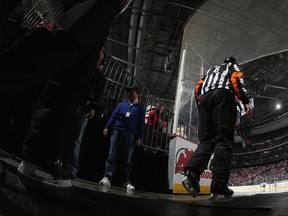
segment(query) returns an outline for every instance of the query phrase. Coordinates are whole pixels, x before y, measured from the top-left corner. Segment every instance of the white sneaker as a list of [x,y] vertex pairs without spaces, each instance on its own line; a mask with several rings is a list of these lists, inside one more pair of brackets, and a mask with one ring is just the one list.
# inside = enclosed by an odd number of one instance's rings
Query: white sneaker
[[103,178],[99,183],[99,184],[104,186],[109,187],[111,186],[111,182],[110,181],[107,177],[103,177]]
[[34,175],[35,175],[36,170],[41,170],[41,168],[37,166],[36,165],[26,161],[22,161],[17,170],[22,174],[28,177],[30,177]]
[[40,167],[34,164],[27,161],[22,161],[18,168],[18,172],[29,178],[36,179],[34,180],[40,181],[44,183],[56,186],[65,187],[71,187],[72,185],[71,181],[68,179],[63,178],[56,176],[53,175],[45,171]]
[[126,187],[127,191],[131,191],[129,192],[134,191],[135,191],[135,187],[130,183],[128,183]]

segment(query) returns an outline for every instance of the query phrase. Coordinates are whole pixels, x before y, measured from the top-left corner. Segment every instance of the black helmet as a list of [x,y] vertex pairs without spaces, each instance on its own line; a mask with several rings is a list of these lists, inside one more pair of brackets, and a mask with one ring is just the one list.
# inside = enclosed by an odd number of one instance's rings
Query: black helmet
[[227,57],[224,61],[224,63],[228,63],[231,62],[232,63],[236,63],[236,59],[233,57]]

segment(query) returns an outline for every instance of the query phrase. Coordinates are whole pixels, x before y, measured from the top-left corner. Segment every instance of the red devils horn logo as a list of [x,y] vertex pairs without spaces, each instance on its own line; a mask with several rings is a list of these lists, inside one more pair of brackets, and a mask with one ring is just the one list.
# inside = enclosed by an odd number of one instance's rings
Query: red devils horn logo
[[193,153],[193,150],[191,149],[185,148],[181,148],[177,151],[176,156],[176,161],[175,170],[175,174],[177,173],[184,174],[184,168],[189,160]]

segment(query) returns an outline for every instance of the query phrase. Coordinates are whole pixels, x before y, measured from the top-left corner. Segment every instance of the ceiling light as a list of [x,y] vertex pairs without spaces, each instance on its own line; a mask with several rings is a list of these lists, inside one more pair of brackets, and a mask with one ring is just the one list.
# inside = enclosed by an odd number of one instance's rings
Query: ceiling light
[[278,110],[281,108],[281,104],[279,103],[277,103],[275,107],[277,111]]

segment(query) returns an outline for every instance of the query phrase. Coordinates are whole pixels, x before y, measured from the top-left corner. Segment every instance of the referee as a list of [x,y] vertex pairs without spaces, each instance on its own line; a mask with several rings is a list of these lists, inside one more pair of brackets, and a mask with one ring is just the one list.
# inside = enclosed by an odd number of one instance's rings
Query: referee
[[185,176],[182,183],[188,192],[194,197],[200,192],[200,186],[199,184],[200,176],[207,166],[211,156],[214,152],[212,167],[212,181],[210,187],[211,194],[223,195],[231,197],[234,192],[227,186],[229,179],[232,157],[232,148],[234,144],[234,135],[237,115],[237,111],[235,99],[235,95],[244,104],[246,115],[250,116],[252,112],[246,90],[244,87],[243,72],[241,72],[234,57],[227,57],[222,64],[215,66],[208,70],[205,76],[198,81],[195,88],[195,97],[198,108],[198,133],[199,145],[186,165],[185,170]]

